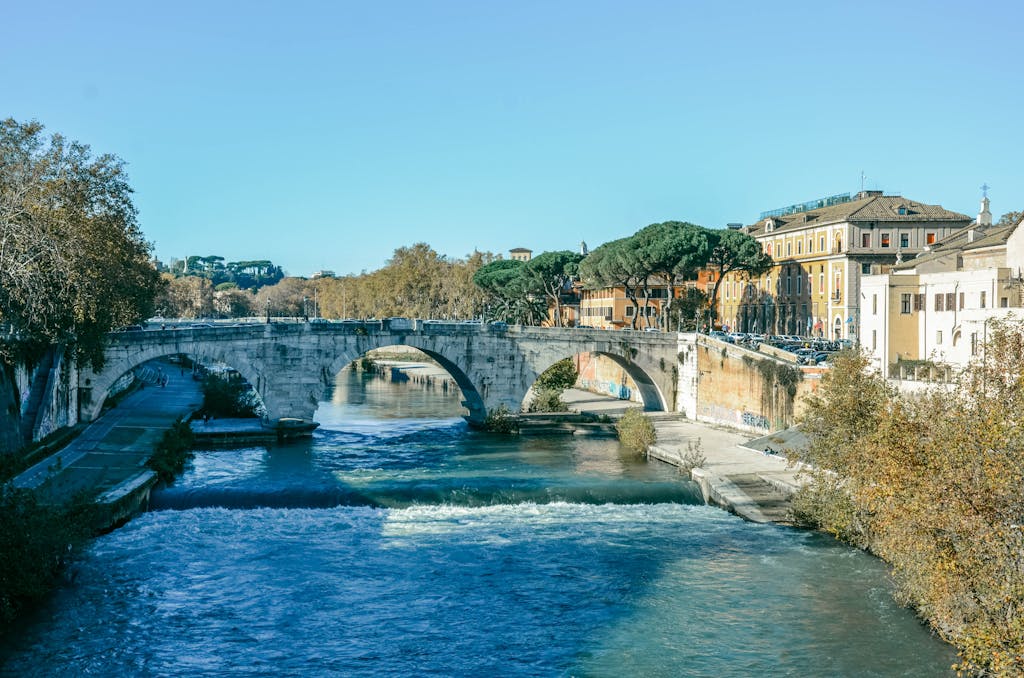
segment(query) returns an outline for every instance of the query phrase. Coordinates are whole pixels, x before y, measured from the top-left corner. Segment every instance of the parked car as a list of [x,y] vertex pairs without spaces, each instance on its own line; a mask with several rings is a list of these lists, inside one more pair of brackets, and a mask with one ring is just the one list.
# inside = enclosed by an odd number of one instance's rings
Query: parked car
[[718,330],[714,330],[709,333],[710,337],[729,343],[733,343],[733,339],[729,335],[722,331]]

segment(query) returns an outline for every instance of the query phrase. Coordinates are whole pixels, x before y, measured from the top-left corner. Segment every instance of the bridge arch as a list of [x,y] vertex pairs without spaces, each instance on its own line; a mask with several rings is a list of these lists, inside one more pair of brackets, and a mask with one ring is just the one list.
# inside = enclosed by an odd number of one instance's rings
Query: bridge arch
[[347,345],[340,349],[335,358],[322,370],[322,380],[325,386],[332,384],[334,378],[343,368],[372,350],[394,346],[406,346],[417,349],[438,363],[452,378],[460,388],[463,398],[462,405],[469,411],[468,418],[472,421],[482,421],[486,418],[487,410],[483,397],[471,378],[467,375],[466,370],[455,361],[434,349],[418,338],[400,335],[392,337],[382,335],[367,348],[358,347],[354,349]]
[[199,342],[177,343],[170,347],[162,342],[136,344],[125,350],[108,350],[106,365],[99,373],[87,371],[80,375],[79,386],[80,417],[87,422],[96,419],[100,414],[114,384],[126,374],[151,361],[178,355],[185,355],[202,364],[223,363],[235,369],[253,387],[262,402],[264,398],[261,388],[266,385],[258,366],[240,358],[229,346],[215,343]]
[[[666,411],[668,407],[667,400],[655,381],[644,368],[637,364],[632,358],[613,351],[593,349],[577,351],[563,355],[547,364],[540,363],[540,368],[529,382],[528,389],[533,387],[540,375],[550,367],[561,360],[578,356],[585,353],[606,358],[621,368],[637,388],[645,411]],[[547,357],[544,362],[551,359]],[[528,395],[524,392],[524,398]]]

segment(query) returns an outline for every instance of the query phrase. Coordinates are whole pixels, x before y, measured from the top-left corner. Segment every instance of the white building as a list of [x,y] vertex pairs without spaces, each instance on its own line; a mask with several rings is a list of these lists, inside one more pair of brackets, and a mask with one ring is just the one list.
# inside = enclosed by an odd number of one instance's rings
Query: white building
[[914,259],[897,264],[888,274],[863,276],[861,280],[861,342],[872,358],[877,369],[885,376],[899,377],[907,372],[906,366],[925,360],[962,369],[978,354],[987,339],[989,322],[994,318],[1012,315],[1022,318],[1022,277],[1024,266],[1024,222],[1007,226],[992,226],[988,197],[983,197],[978,219],[969,226],[951,235]]

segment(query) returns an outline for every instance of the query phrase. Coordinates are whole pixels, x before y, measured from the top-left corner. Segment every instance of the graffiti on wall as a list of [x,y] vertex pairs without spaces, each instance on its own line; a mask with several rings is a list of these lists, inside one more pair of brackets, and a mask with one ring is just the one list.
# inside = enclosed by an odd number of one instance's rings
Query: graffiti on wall
[[585,353],[576,356],[576,363],[579,376],[577,383],[577,387],[591,392],[614,397],[618,399],[642,403],[642,397],[638,389],[635,389],[632,381],[621,367],[609,358],[598,355]]
[[766,417],[760,414],[731,408],[716,404],[698,403],[698,416],[726,424],[744,428],[768,431],[771,430],[771,423]]

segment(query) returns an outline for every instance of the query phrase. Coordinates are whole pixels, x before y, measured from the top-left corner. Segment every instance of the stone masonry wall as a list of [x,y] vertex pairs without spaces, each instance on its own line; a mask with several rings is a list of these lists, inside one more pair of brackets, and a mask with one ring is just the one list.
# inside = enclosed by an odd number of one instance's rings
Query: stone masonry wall
[[[823,368],[801,368],[722,342],[702,337],[695,350],[699,372],[697,395],[696,418],[702,421],[726,425],[758,434],[763,434],[792,426],[803,409],[802,398],[817,388]],[[781,367],[785,369],[798,369],[802,377],[793,388],[781,383],[772,374]]]

